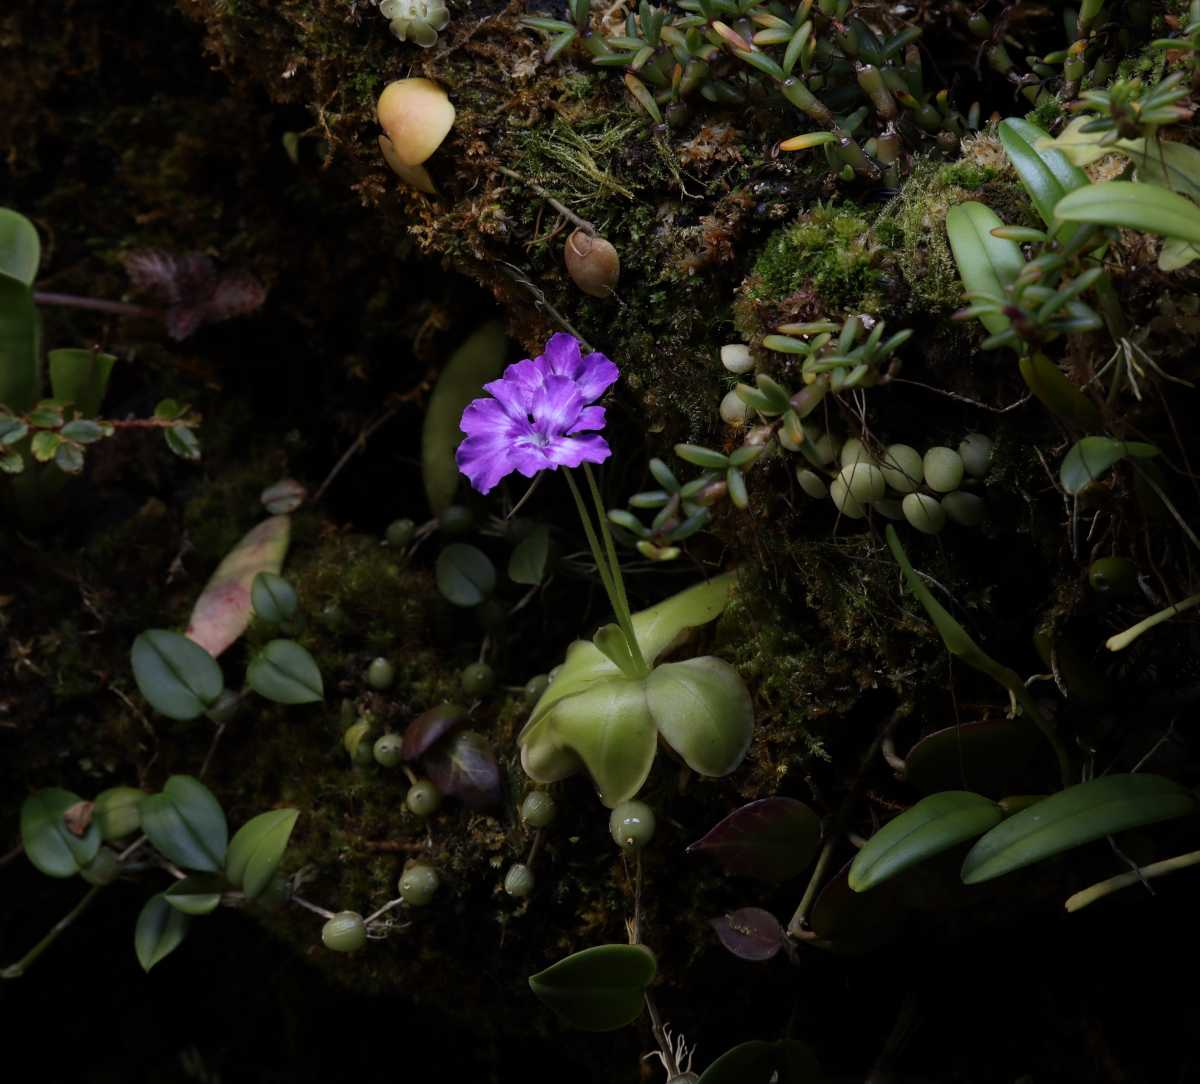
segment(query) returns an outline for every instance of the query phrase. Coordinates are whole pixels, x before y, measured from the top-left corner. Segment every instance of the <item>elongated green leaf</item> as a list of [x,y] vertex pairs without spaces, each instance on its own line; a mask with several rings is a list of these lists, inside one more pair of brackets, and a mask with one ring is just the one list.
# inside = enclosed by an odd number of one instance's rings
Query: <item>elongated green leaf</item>
[[533,585],[541,582],[545,574],[550,553],[551,545],[548,526],[543,524],[535,528],[514,550],[510,558],[508,569],[509,578],[517,583]]
[[1158,186],[1125,181],[1112,181],[1101,184],[1092,185],[1065,196],[1055,207],[1055,216],[1068,221],[1088,222],[1152,233],[1200,244],[1200,208],[1182,195]]
[[199,915],[208,914],[219,905],[221,894],[220,882],[216,876],[209,874],[198,874],[189,876],[177,882],[164,895],[166,902],[172,907],[188,915]]
[[242,826],[230,841],[226,856],[225,873],[231,883],[242,890],[247,900],[255,900],[269,887],[281,862],[299,813],[296,809],[287,808],[272,810],[257,816]]
[[223,869],[227,847],[228,835],[225,816],[215,796],[201,783],[192,777],[177,775],[169,778],[162,793],[149,796],[142,801],[139,810],[142,828],[152,844],[183,869],[217,873]]
[[32,286],[40,261],[40,240],[35,227],[24,215],[8,208],[0,208],[0,272],[11,276],[27,286]]
[[157,711],[171,718],[185,720],[196,718],[215,702],[224,687],[224,681],[219,665],[205,649],[186,637],[164,630],[149,630],[135,637],[131,653],[133,675],[142,694]]
[[28,285],[16,277],[0,272],[0,402],[18,414],[31,409],[37,401],[40,370],[40,320]]
[[20,823],[22,844],[29,859],[38,870],[51,877],[64,878],[75,875],[95,858],[101,843],[100,834],[95,823],[90,823],[82,836],[77,836],[67,828],[64,817],[67,811],[82,801],[77,794],[57,788],[49,788],[41,793],[28,796],[22,805]]
[[47,352],[53,398],[74,403],[71,415],[82,418],[92,418],[99,414],[102,401],[116,357],[97,351],[78,349],[59,349]]
[[[947,232],[965,292],[1004,297],[1003,287],[1012,283],[1025,264],[1025,259],[1020,247],[1015,241],[992,236],[990,230],[1004,225],[998,216],[982,203],[972,201],[952,207],[946,217]],[[990,334],[995,335],[1008,329],[1010,320],[1001,314],[985,314],[979,318]]]
[[925,798],[887,824],[869,840],[853,861],[848,878],[849,887],[856,892],[867,891],[922,861],[959,843],[989,830],[1002,820],[1002,811],[999,805],[979,795],[964,791],[944,791]]
[[464,437],[459,425],[464,411],[471,401],[484,396],[483,384],[501,376],[508,344],[504,323],[492,320],[478,329],[454,353],[439,378],[430,399],[422,434],[422,474],[429,504],[435,514],[452,503],[461,477],[453,455]]
[[496,578],[495,568],[487,555],[476,547],[463,543],[454,543],[447,546],[438,557],[436,569],[438,587],[443,596],[454,605],[465,607],[475,606],[491,595],[495,588]]
[[1114,463],[1128,456],[1139,458],[1149,458],[1158,454],[1158,449],[1152,445],[1140,442],[1121,442],[1101,437],[1085,437],[1071,448],[1064,458],[1060,473],[1063,486],[1069,494],[1075,495],[1102,476]]
[[962,867],[962,879],[967,885],[983,882],[1104,836],[1186,814],[1197,808],[1194,794],[1179,784],[1160,776],[1144,774],[1122,774],[1093,779],[1058,792],[1006,820],[987,833],[969,852]]
[[643,947],[628,945],[606,945],[583,950],[574,954],[529,978],[529,986],[539,998],[570,1024],[591,1031],[611,1031],[630,1023],[641,1014],[644,1004],[644,990],[656,976],[656,965],[653,955]]
[[706,1069],[699,1079],[699,1084],[767,1084],[772,1081],[776,1084],[822,1084],[825,1078],[816,1056],[806,1044],[793,1039],[786,1039],[778,1042],[750,1041],[733,1048],[722,1055]]
[[261,695],[276,702],[286,704],[299,704],[320,701],[324,697],[323,683],[319,668],[307,650],[293,641],[279,639],[266,644],[262,656],[250,663],[246,675],[248,683]]
[[[1039,214],[1047,226],[1052,222],[1056,205],[1065,195],[1091,183],[1084,171],[1071,163],[1059,149],[1036,150],[1034,144],[1047,136],[1046,132],[1030,122],[1010,117],[999,124],[999,134],[1006,153],[1016,169]],[[1075,232],[1077,226],[1067,225],[1056,236],[1065,241]]]
[[147,972],[179,946],[191,925],[192,917],[169,904],[164,894],[159,894],[150,898],[144,906],[137,921],[134,938],[136,954],[140,964]]

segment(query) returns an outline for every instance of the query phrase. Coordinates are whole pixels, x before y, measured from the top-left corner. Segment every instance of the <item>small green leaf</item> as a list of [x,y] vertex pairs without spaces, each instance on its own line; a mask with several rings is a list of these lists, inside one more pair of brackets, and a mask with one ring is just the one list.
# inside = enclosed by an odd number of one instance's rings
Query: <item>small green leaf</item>
[[40,241],[35,227],[25,216],[9,208],[0,208],[0,271],[27,286],[32,286],[40,261]]
[[445,548],[439,556],[436,567],[436,572],[438,587],[443,596],[454,605],[465,607],[475,606],[490,596],[494,590],[496,581],[495,568],[487,555],[475,547],[464,543],[452,543]]
[[166,442],[171,451],[182,458],[191,461],[198,461],[201,457],[201,450],[197,439],[191,429],[183,427],[172,427],[164,429],[164,434]]
[[289,619],[295,614],[298,607],[298,599],[295,591],[290,584],[274,571],[263,570],[256,574],[251,585],[251,601],[256,614],[265,621],[272,624],[279,624]]
[[1121,774],[1092,779],[1052,795],[997,825],[975,844],[962,865],[962,879],[967,885],[983,882],[1099,838],[1136,827],[1184,815],[1196,809],[1196,798],[1186,787],[1164,777],[1146,774]]
[[149,703],[162,714],[177,720],[189,720],[197,717],[215,702],[225,685],[219,665],[205,649],[186,637],[164,630],[149,630],[135,637],[131,653],[132,670],[140,691]]
[[85,419],[77,419],[64,425],[60,433],[65,439],[84,444],[91,443],[102,438],[105,434],[103,427],[94,421]]
[[179,946],[189,929],[192,918],[168,903],[164,894],[159,894],[150,898],[142,909],[136,924],[134,940],[136,953],[140,964],[147,972]]
[[20,474],[24,469],[25,465],[24,460],[20,453],[12,450],[7,450],[2,454],[0,454],[0,470],[7,474]]
[[1084,437],[1072,447],[1064,458],[1060,473],[1063,486],[1069,494],[1076,495],[1099,478],[1116,462],[1128,456],[1139,458],[1149,458],[1158,454],[1158,449],[1152,445],[1141,442],[1119,442],[1105,437]]
[[76,474],[82,470],[84,462],[84,454],[82,448],[64,441],[57,449],[54,458],[55,465],[61,470],[68,474]]
[[31,443],[31,452],[39,462],[48,462],[55,457],[62,442],[62,438],[57,432],[44,430],[34,434]]
[[944,791],[925,798],[887,824],[871,838],[854,859],[848,878],[849,887],[856,892],[867,891],[922,861],[959,843],[991,829],[1002,820],[1002,811],[999,805],[979,795],[963,791]]
[[77,794],[57,788],[48,788],[40,794],[29,795],[22,804],[20,824],[22,844],[29,859],[38,870],[49,876],[59,878],[71,877],[95,858],[101,843],[99,831],[94,824],[90,824],[82,836],[77,836],[66,827],[64,816],[68,810],[82,801]]
[[707,447],[687,444],[676,444],[674,450],[679,457],[695,465],[711,469],[725,469],[729,464],[728,457]]
[[163,896],[170,906],[187,915],[194,916],[208,914],[219,905],[221,896],[220,880],[209,873],[189,876],[177,882]]
[[655,979],[656,965],[653,955],[643,947],[631,945],[607,945],[587,949],[574,954],[529,978],[529,985],[536,995],[570,1024],[591,1031],[611,1031],[630,1023],[640,1015],[644,1006],[644,989]]
[[258,815],[241,827],[230,842],[226,857],[226,876],[235,887],[241,888],[247,900],[255,900],[270,886],[281,862],[299,813],[297,809],[277,809]]
[[169,778],[162,793],[149,796],[140,803],[139,812],[142,829],[153,845],[175,863],[185,869],[217,873],[223,869],[227,850],[228,834],[225,816],[215,796],[200,781],[188,776],[177,775]]
[[786,1039],[778,1042],[752,1041],[741,1044],[728,1051],[711,1064],[700,1077],[699,1084],[767,1084],[772,1081],[776,1084],[823,1084],[824,1075],[816,1056],[806,1044],[793,1039]]
[[323,700],[323,682],[318,666],[308,651],[293,641],[279,639],[266,644],[262,656],[250,663],[246,675],[248,683],[261,695],[278,703],[299,704]]
[[[1004,224],[991,209],[976,201],[970,201],[951,208],[946,217],[946,229],[965,292],[1004,297],[1004,286],[1012,283],[1026,263],[1019,245],[1014,241],[993,236],[990,231]],[[1009,328],[1010,320],[1001,314],[985,314],[979,318],[992,336]]]
[[510,558],[508,569],[508,577],[516,583],[532,585],[541,583],[546,571],[551,545],[548,525],[538,525],[514,550]]
[[1055,207],[1055,216],[1068,221],[1088,222],[1152,233],[1200,244],[1200,208],[1182,195],[1158,186],[1125,181],[1110,181],[1100,184],[1090,185],[1065,196]]
[[24,438],[28,432],[28,424],[24,419],[9,415],[0,415],[0,444],[10,445]]

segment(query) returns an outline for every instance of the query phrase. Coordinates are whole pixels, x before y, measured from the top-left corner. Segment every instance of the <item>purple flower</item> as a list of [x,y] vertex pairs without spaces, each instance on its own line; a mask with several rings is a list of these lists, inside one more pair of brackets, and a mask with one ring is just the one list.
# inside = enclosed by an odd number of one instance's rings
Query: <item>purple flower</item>
[[620,374],[615,364],[599,352],[581,356],[579,340],[566,333],[552,335],[542,356],[509,366],[501,379],[483,386],[495,398],[474,400],[465,410],[459,428],[468,435],[456,452],[456,464],[479,492],[486,494],[505,476],[515,471],[532,478],[539,470],[578,466],[583,462],[601,463],[612,453],[601,434],[583,431],[602,429],[605,423],[605,408],[587,405],[598,399]]

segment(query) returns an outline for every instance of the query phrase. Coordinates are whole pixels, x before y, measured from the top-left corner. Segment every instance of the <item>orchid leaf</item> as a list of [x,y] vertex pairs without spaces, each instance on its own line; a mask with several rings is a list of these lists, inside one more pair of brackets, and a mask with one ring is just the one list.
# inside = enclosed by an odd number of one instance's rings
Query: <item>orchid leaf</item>
[[446,547],[438,557],[436,569],[438,589],[446,599],[454,605],[462,607],[474,607],[489,597],[495,589],[496,579],[495,568],[487,555],[477,548],[466,543],[452,543]]
[[820,821],[810,807],[794,799],[782,797],[772,797],[749,803],[728,815],[700,840],[690,845],[688,851],[698,851],[711,855],[733,873],[752,877],[762,883],[776,884],[795,876],[808,866],[815,854],[821,838]]
[[[951,208],[946,217],[946,229],[965,292],[1004,297],[1003,287],[1013,283],[1026,262],[1020,247],[1015,241],[993,236],[989,231],[1004,225],[998,216],[982,203],[970,201]],[[980,319],[990,335],[1000,334],[1011,325],[1008,317],[998,314],[981,314]]]
[[192,916],[168,904],[165,894],[161,893],[150,898],[144,906],[138,918],[135,930],[134,940],[137,957],[144,970],[148,972],[159,962],[177,948],[186,935],[191,925]]
[[1078,190],[1064,197],[1055,208],[1056,217],[1069,221],[1087,222],[1157,234],[1194,243],[1200,243],[1200,207],[1182,195],[1162,187],[1126,181],[1110,181]]
[[41,873],[58,878],[71,877],[93,861],[100,848],[101,837],[95,822],[89,824],[82,834],[77,835],[68,828],[65,819],[66,812],[82,801],[77,794],[58,788],[48,788],[39,794],[29,795],[22,804],[20,819],[21,842],[30,861]]
[[196,718],[215,702],[224,688],[224,680],[219,665],[207,650],[187,637],[165,630],[151,629],[138,635],[132,645],[131,660],[134,677],[141,693],[156,710],[170,718],[184,721]]
[[1116,462],[1126,457],[1149,458],[1159,454],[1158,449],[1152,445],[1141,442],[1121,442],[1102,437],[1084,437],[1072,447],[1063,460],[1060,475],[1064,490],[1073,495],[1077,495],[1099,478]]
[[278,638],[268,643],[261,656],[250,663],[246,673],[247,682],[261,695],[278,703],[297,704],[319,701],[324,698],[324,688],[319,668],[309,652],[298,643]]
[[271,624],[280,624],[289,619],[295,614],[298,607],[298,599],[294,588],[278,574],[271,571],[265,570],[257,573],[251,584],[251,600],[255,613],[262,619]]
[[217,873],[223,869],[227,852],[228,832],[225,816],[215,796],[200,781],[188,776],[177,775],[169,778],[161,793],[148,796],[140,803],[139,812],[142,829],[153,845],[175,863],[185,869]]
[[[1065,195],[1090,183],[1084,171],[1071,163],[1060,150],[1053,148],[1040,150],[1033,145],[1048,134],[1027,120],[1009,118],[1000,122],[998,132],[1006,153],[1016,169],[1039,214],[1048,227],[1053,221],[1056,204]],[[1076,226],[1063,226],[1056,235],[1059,239],[1065,241],[1075,232]]]
[[254,817],[239,829],[230,841],[225,859],[225,874],[235,887],[241,888],[246,899],[252,901],[261,896],[271,884],[281,862],[299,814],[297,809],[286,808],[272,810]]
[[652,954],[640,945],[603,945],[573,954],[528,979],[530,987],[539,998],[570,1024],[589,1031],[611,1031],[629,1024],[640,1015],[644,1006],[644,990],[656,977],[656,963]]
[[777,918],[765,910],[754,907],[747,907],[709,921],[725,948],[740,959],[752,961],[763,961],[773,958],[786,943],[787,935]]
[[211,874],[195,874],[178,881],[167,890],[163,897],[169,905],[185,914],[194,916],[208,914],[220,904],[221,892],[220,882],[217,877]]

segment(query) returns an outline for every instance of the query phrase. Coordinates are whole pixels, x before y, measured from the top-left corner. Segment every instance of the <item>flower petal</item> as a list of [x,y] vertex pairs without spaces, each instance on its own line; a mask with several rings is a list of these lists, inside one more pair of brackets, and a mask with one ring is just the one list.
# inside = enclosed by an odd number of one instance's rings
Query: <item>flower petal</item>
[[560,465],[573,468],[578,466],[585,461],[591,463],[601,463],[611,455],[611,450],[603,437],[599,434],[588,434],[578,437],[559,437],[551,439],[544,449],[544,455],[547,460],[547,466],[553,469]]
[[605,407],[591,406],[581,410],[575,423],[565,432],[570,435],[586,430],[599,430],[604,428],[605,422]]
[[576,424],[584,404],[583,396],[577,384],[567,376],[550,375],[534,393],[531,410],[534,428],[543,439],[563,435]]
[[527,456],[518,454],[523,437],[526,443],[537,439],[532,426],[524,415],[515,418],[495,399],[482,399],[473,401],[466,409],[459,427],[468,435],[455,452],[456,464],[479,492],[486,494],[506,475],[521,468],[527,461]]
[[585,403],[595,402],[619,377],[619,368],[602,353],[593,353],[584,357],[579,375],[575,377],[583,394]]

